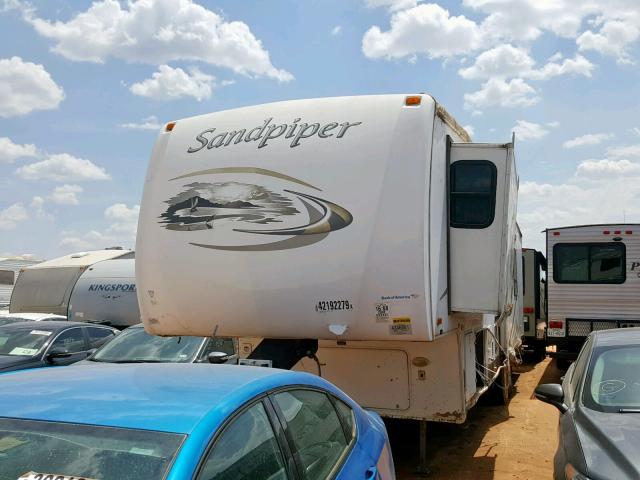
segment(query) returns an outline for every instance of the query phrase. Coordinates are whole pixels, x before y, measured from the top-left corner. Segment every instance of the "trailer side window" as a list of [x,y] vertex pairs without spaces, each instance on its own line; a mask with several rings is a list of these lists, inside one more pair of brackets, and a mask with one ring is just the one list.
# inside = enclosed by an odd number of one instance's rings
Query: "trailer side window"
[[602,284],[611,283],[615,284],[624,283],[626,279],[625,265],[626,261],[625,245],[621,243],[600,243],[582,244],[577,243],[573,244],[557,244],[553,246],[554,266],[554,282],[559,283],[583,283]]
[[453,163],[450,168],[450,226],[457,228],[486,228],[493,223],[495,212],[496,185],[497,171],[494,164],[485,160],[460,160]]

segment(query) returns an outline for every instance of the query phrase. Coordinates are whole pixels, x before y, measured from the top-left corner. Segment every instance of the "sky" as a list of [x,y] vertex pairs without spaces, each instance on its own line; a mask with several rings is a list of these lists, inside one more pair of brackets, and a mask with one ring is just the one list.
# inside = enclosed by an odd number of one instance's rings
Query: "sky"
[[520,181],[518,216],[525,246],[544,250],[543,228],[577,224],[640,221],[640,4],[635,0],[466,0],[433,2],[414,0],[238,0],[42,1],[0,0],[0,256],[23,255],[46,259],[77,251],[114,246],[133,248],[143,181],[150,153],[159,129],[168,121],[214,111],[281,100],[348,95],[427,92],[437,98],[477,142],[506,142],[516,133],[516,156]]

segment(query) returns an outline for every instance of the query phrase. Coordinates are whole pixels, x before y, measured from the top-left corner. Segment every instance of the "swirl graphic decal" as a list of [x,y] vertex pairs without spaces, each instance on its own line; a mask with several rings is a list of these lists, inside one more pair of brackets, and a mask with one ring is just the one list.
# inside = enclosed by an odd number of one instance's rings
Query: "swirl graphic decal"
[[[167,200],[168,207],[160,216],[160,222],[166,229],[179,232],[210,232],[201,240],[217,239],[220,243],[190,242],[194,246],[219,250],[258,251],[278,250],[303,247],[324,239],[329,233],[345,228],[353,222],[353,217],[347,209],[333,202],[316,196],[285,188],[278,189],[270,186],[234,180],[234,181],[195,182],[183,185],[184,190]],[[251,167],[229,167],[203,170],[175,177],[172,181],[198,176],[228,174],[257,175],[274,178],[278,182],[294,183],[315,190],[321,190],[306,182],[274,171]],[[257,238],[266,236],[291,237],[265,243]],[[277,229],[274,224],[282,224]]]

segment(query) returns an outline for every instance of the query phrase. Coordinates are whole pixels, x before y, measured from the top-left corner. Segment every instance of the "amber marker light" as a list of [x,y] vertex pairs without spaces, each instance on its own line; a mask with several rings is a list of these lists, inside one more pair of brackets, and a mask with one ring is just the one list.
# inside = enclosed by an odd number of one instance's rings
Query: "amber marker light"
[[171,132],[174,128],[177,122],[170,122],[166,124],[165,129],[166,132]]
[[421,103],[421,96],[407,96],[405,99],[405,105],[408,106],[419,106]]

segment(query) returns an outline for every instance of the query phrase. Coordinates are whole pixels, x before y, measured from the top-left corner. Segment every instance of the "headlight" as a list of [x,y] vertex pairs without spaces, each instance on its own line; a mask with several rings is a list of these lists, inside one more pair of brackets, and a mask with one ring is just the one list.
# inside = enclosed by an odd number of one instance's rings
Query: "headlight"
[[572,464],[568,463],[567,463],[565,467],[565,476],[566,480],[589,480],[589,478],[585,475],[579,472]]

